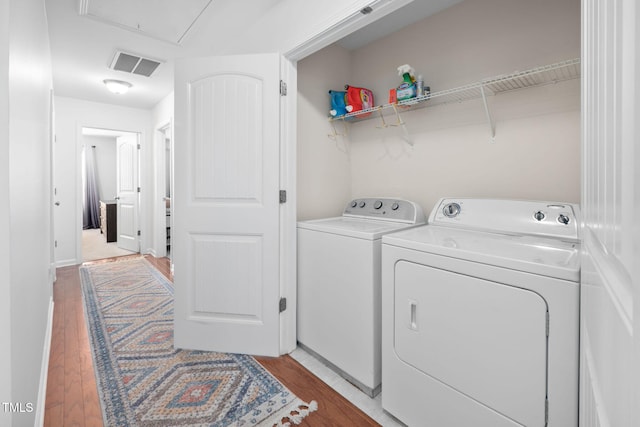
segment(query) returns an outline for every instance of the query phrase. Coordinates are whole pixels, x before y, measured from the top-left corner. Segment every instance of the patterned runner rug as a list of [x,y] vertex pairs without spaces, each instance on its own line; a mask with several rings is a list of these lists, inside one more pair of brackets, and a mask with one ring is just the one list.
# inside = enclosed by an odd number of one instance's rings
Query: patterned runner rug
[[173,348],[173,285],[143,257],[80,267],[84,303],[105,426],[131,427],[190,426],[286,426],[300,423],[305,416],[318,408],[316,402],[305,403],[294,395],[250,356],[234,354],[181,350]]

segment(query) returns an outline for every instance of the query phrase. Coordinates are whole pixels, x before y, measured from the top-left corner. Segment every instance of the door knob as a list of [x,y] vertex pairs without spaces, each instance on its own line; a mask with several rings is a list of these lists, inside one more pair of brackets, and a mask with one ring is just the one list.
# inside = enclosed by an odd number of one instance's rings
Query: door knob
[[60,206],[60,202],[58,201],[54,203],[56,206]]

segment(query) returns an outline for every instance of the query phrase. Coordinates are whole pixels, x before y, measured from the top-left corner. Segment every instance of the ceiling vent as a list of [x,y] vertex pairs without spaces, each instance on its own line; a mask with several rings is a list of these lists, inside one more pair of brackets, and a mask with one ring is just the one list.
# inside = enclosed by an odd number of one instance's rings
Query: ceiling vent
[[121,51],[117,51],[111,64],[110,68],[119,71],[150,77],[157,68],[163,61],[152,59],[142,57],[134,54]]

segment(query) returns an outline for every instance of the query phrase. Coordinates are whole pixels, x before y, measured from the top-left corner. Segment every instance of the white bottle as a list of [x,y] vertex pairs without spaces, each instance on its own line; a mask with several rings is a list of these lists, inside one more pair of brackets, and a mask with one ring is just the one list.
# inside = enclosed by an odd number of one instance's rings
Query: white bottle
[[419,97],[423,95],[424,87],[424,82],[423,77],[422,75],[418,75],[416,82],[416,96]]

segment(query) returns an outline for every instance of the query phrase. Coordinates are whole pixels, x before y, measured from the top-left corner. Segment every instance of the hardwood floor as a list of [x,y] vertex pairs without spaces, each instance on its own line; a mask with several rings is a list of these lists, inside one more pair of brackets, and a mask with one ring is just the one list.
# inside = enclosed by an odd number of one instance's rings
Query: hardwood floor
[[[44,427],[98,427],[103,426],[100,403],[97,390],[83,307],[78,266],[70,266],[57,269],[57,279],[54,285],[54,309],[53,326],[45,409]],[[309,427],[368,426],[380,426],[377,423],[288,355],[276,358],[258,357],[257,360],[290,390],[304,401],[317,400],[318,410],[309,415],[300,425]],[[144,257],[170,280],[172,280],[168,258]],[[95,262],[108,262],[113,259],[108,259]]]

